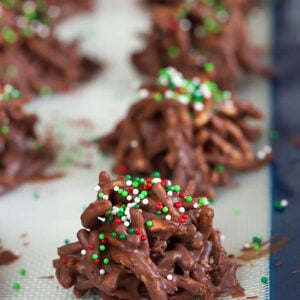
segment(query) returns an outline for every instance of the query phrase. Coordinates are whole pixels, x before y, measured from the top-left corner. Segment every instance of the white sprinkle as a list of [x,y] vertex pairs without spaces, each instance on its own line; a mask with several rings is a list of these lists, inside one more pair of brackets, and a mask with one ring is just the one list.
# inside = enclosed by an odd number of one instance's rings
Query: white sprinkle
[[130,147],[132,148],[136,148],[140,145],[139,144],[137,140],[131,140],[130,143]]
[[22,28],[27,26],[28,24],[28,20],[24,17],[17,17],[17,19],[16,23],[17,27]]
[[178,210],[180,211],[178,212],[184,213],[185,212],[185,208],[184,207],[180,207]]
[[196,77],[195,76],[192,80],[192,83],[196,85],[199,84],[200,84],[200,79]]
[[84,249],[82,249],[81,252],[82,255],[85,255],[86,254],[86,250]]
[[174,96],[174,92],[170,90],[167,90],[165,93],[165,97],[168,99],[172,99]]
[[116,215],[118,213],[119,209],[118,207],[114,206],[113,205],[111,213],[114,215]]
[[161,77],[160,76],[159,81],[162,86],[164,86],[168,85],[168,79],[165,77]]
[[223,234],[220,235],[220,240],[223,241],[226,239],[226,236]]
[[168,191],[167,194],[168,196],[172,196],[173,194],[173,192],[172,191]]
[[170,216],[169,214],[165,216],[166,221],[167,220],[171,220],[171,214]]
[[98,185],[94,187],[95,192],[96,191],[99,191],[100,190],[100,186]]
[[161,178],[153,178],[152,181],[152,183],[155,183],[153,184],[157,183],[161,183]]
[[114,186],[114,191],[118,191],[119,190],[119,186]]
[[42,24],[38,24],[40,25],[36,28],[36,31],[39,36],[39,37],[43,38],[47,38],[49,36],[50,32],[50,31],[49,27]]
[[283,207],[287,207],[288,205],[288,201],[286,199],[282,199],[280,202],[280,205]]
[[209,87],[205,84],[204,83],[201,87],[201,91],[205,99],[206,98],[210,98],[212,97],[212,93]]
[[173,280],[173,276],[170,274],[167,275],[167,280],[172,281]]
[[210,257],[209,262],[209,264],[214,264],[214,258],[212,257]]
[[105,222],[106,220],[106,219],[102,217],[98,217],[98,220],[102,221],[100,222]]
[[189,99],[185,96],[183,95],[179,95],[178,97],[178,101],[183,104],[185,105],[189,103]]
[[7,93],[8,93],[12,92],[13,88],[10,84],[6,84],[4,87],[4,91]]
[[135,195],[139,194],[139,190],[138,189],[134,189],[133,192],[134,196]]
[[47,14],[48,12],[49,17],[54,18],[58,18],[60,16],[61,12],[61,11],[60,7],[55,5],[51,5],[48,9]]
[[126,221],[123,223],[125,227],[129,227],[130,224],[129,221]]
[[127,198],[128,201],[131,201],[132,200],[132,196],[130,195],[128,195]]
[[109,196],[108,195],[104,195],[103,198],[103,200],[108,200],[109,198]]
[[257,153],[257,158],[261,160],[265,159],[266,155],[264,151],[263,150],[259,150]]
[[134,200],[135,203],[140,203],[140,200],[137,196]]
[[138,94],[139,98],[143,99],[149,97],[149,93],[150,94],[148,90],[146,89],[143,89],[139,90]]
[[187,32],[188,31],[191,29],[192,25],[191,21],[187,19],[182,19],[180,22],[179,27],[180,25],[180,29]]
[[99,272],[100,275],[104,275],[106,273],[104,269],[100,269]]
[[193,208],[198,208],[199,206],[199,204],[198,203],[194,203],[193,206]]
[[270,154],[272,151],[272,150],[271,146],[267,145],[262,149],[264,150],[266,154]]
[[203,111],[204,107],[204,104],[201,102],[196,102],[194,105],[194,109],[197,111]]
[[121,221],[125,222],[127,219],[127,217],[126,216],[122,216],[121,219]]
[[126,183],[127,186],[131,186],[132,185],[132,181],[131,180],[127,180]]
[[146,198],[142,200],[142,203],[145,205],[149,204],[149,200]]
[[244,245],[244,248],[247,249],[251,248],[251,244],[248,242],[247,241]]

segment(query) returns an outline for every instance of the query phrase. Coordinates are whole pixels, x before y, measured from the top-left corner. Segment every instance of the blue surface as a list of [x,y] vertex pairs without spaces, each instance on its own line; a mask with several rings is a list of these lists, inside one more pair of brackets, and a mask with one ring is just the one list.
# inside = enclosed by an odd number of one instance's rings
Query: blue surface
[[[279,131],[279,136],[278,140],[273,142],[273,147],[275,154],[274,161],[272,167],[272,201],[285,198],[289,201],[289,205],[284,212],[280,213],[272,209],[272,234],[291,238],[288,244],[277,254],[271,256],[270,267],[271,300],[276,300],[300,300],[300,187],[300,146],[296,147],[292,144],[291,140],[296,137],[300,138],[300,0],[277,0],[273,2],[274,8],[274,28],[273,64],[279,75],[278,79],[272,85],[273,129]],[[279,262],[280,266],[276,266]]]

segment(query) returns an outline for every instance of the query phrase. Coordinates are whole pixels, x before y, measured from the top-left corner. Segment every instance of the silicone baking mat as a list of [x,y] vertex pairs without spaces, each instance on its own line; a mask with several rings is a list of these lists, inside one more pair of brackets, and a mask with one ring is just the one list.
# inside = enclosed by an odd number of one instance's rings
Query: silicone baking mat
[[[137,34],[146,31],[149,26],[149,16],[135,0],[102,0],[92,14],[79,16],[63,23],[57,34],[63,39],[69,40],[75,37],[80,37],[85,52],[105,62],[106,69],[91,82],[71,93],[37,100],[28,105],[27,110],[39,113],[42,121],[39,129],[42,135],[44,130],[51,130],[60,149],[59,156],[51,171],[65,173],[65,177],[45,183],[29,183],[0,198],[0,231],[1,245],[19,254],[20,258],[12,265],[0,267],[0,299],[10,300],[45,299],[75,299],[71,290],[63,290],[53,276],[52,259],[56,258],[56,248],[66,242],[75,240],[75,236],[81,225],[79,216],[86,205],[95,199],[94,187],[97,182],[99,170],[111,168],[113,159],[99,155],[96,148],[86,142],[113,128],[114,124],[122,117],[132,102],[136,100],[136,88],[143,78],[133,70],[128,55],[143,45]],[[258,236],[267,241],[271,235],[271,214],[270,169],[267,167],[253,173],[233,175],[232,182],[229,186],[218,190],[218,198],[214,205],[215,211],[215,227],[221,230],[224,245],[229,253],[237,255],[246,241],[251,241],[253,236]],[[269,141],[270,83],[257,77],[248,77],[242,83],[239,93],[241,97],[250,100],[265,112],[266,116],[265,120],[259,123],[264,133],[261,141],[256,146],[258,150]],[[269,278],[269,257],[266,256],[239,268],[238,276],[246,291],[246,296],[261,299],[269,299],[269,282],[261,283],[261,277]],[[254,40],[268,49],[270,36],[270,10],[265,7],[254,12],[250,19],[251,32]],[[15,282],[20,283],[20,288],[17,292],[12,287]],[[22,268],[26,269],[26,276],[21,276],[18,271]]]

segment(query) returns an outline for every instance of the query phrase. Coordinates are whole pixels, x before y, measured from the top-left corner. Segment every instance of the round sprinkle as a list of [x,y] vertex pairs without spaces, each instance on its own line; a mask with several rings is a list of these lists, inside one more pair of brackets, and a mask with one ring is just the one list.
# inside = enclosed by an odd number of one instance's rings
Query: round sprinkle
[[168,207],[164,206],[162,209],[163,214],[164,213],[167,213],[169,211]]
[[252,242],[254,243],[261,244],[262,242],[262,238],[255,236],[252,238]]
[[104,245],[100,245],[99,248],[100,251],[105,251],[106,250],[106,246]]
[[283,207],[287,207],[288,205],[288,201],[286,199],[282,199],[280,202],[281,206]]
[[26,270],[23,268],[22,267],[19,271],[19,273],[21,276],[25,276],[26,274]]
[[208,205],[208,199],[206,197],[203,197],[199,198],[198,202],[200,206],[203,206]]
[[127,186],[131,186],[132,185],[132,181],[131,180],[127,180],[126,183]]
[[191,196],[186,196],[185,201],[189,203],[191,203],[193,199]]
[[253,245],[253,250],[255,251],[259,251],[260,247],[258,244],[254,244],[256,245]]
[[261,282],[264,284],[266,284],[268,281],[267,277],[263,276],[262,278],[261,276]]
[[169,214],[165,216],[165,219],[169,221],[170,219],[171,221],[171,214],[170,216]]
[[160,177],[161,176],[160,172],[156,171],[153,173],[153,177]]
[[109,199],[108,195],[104,195],[103,198],[103,200],[108,200]]
[[86,250],[84,249],[82,249],[81,252],[82,255],[85,255],[86,254]]
[[128,230],[127,230],[129,234],[133,234],[135,230],[133,229],[135,228],[128,228]]
[[61,261],[62,264],[67,264],[68,260],[67,262],[67,258],[62,258]]
[[95,253],[93,254],[92,255],[92,259],[94,259],[94,260],[99,258],[99,256]]
[[114,191],[119,191],[119,187],[117,186],[115,186],[114,189]]
[[180,186],[178,185],[174,185],[174,192],[180,192]]
[[134,189],[133,192],[134,196],[135,195],[139,194],[139,190],[138,189]]
[[132,148],[136,148],[140,145],[139,144],[137,140],[132,140],[130,143],[130,147]]
[[120,234],[119,237],[120,240],[125,240],[126,239],[126,235],[124,234]]
[[94,190],[97,191],[101,190],[100,189],[100,186],[98,185],[96,186],[95,186]]
[[142,200],[142,203],[145,205],[149,204],[149,200],[146,198]]
[[244,245],[244,248],[247,249],[251,248],[251,244],[248,242],[247,241]]
[[99,272],[100,275],[104,275],[106,273],[104,269],[100,269]]
[[153,222],[151,220],[147,220],[149,221],[146,221],[146,226],[148,227],[152,227],[153,226]]
[[184,213],[185,212],[185,208],[184,207],[180,207],[178,210],[180,211],[178,212]]
[[222,165],[218,165],[215,167],[215,171],[218,173],[222,173],[224,171],[224,167]]
[[111,232],[111,236],[114,238],[117,237],[117,232]]
[[16,282],[15,282],[12,287],[13,287],[14,290],[19,290],[20,288],[20,284]]
[[141,241],[146,241],[147,239],[146,235],[141,235]]
[[126,221],[123,223],[125,227],[129,227],[130,224],[129,221]]
[[107,265],[107,263],[108,265],[110,261],[109,258],[104,258],[103,261],[103,263]]
[[128,195],[126,199],[129,201],[133,200],[132,199],[132,196],[130,195]]
[[167,280],[172,281],[173,279],[173,275],[169,274],[167,276]]
[[94,249],[94,245],[92,244],[88,244],[87,248],[90,250],[93,250]]
[[172,196],[173,194],[173,192],[172,191],[168,191],[167,194],[168,196]]
[[193,206],[193,208],[198,208],[199,206],[199,204],[198,203],[194,203]]
[[106,237],[104,233],[100,233],[99,236],[100,241],[101,240],[105,239],[105,237]]

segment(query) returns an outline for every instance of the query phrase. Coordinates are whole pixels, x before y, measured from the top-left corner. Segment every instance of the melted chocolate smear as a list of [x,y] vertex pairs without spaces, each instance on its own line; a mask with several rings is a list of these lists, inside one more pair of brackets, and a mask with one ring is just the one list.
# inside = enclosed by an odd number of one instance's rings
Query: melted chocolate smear
[[52,275],[48,275],[50,276],[42,276],[38,278],[40,279],[54,279],[54,276]]
[[31,179],[30,181],[33,183],[39,183],[46,182],[62,178],[66,176],[64,173],[60,172],[56,173],[47,175],[46,174],[42,174]]
[[8,265],[12,263],[20,257],[18,256],[17,256],[12,252],[9,250],[4,250],[0,252],[0,266],[3,265]]
[[[246,262],[258,259],[265,256],[269,254],[274,254],[278,252],[282,249],[282,247],[286,245],[289,240],[290,239],[286,237],[282,237],[277,241],[272,244],[268,245],[266,244],[262,246],[262,244],[261,243],[261,248],[257,251],[252,248],[248,249],[245,251],[239,256],[236,258],[238,259]],[[266,245],[268,247],[264,248],[262,248]]]

